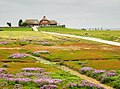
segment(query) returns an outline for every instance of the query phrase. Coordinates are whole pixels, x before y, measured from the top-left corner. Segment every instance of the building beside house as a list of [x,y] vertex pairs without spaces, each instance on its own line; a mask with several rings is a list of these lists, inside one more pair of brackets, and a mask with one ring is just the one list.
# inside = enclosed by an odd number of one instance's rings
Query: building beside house
[[50,21],[50,25],[53,26],[57,25],[56,26],[58,25],[57,21],[53,20],[48,20]]
[[27,19],[23,22],[29,25],[30,26],[32,26],[39,25],[39,21],[36,19]]
[[26,27],[25,26],[31,27],[29,26],[38,26],[42,27],[47,26],[57,26],[55,27],[60,26],[58,27],[62,26],[60,27],[65,27],[65,25],[58,25],[57,21],[53,20],[49,20],[45,17],[47,16],[43,16],[43,18],[39,21],[36,19],[26,19],[22,24],[22,26]]

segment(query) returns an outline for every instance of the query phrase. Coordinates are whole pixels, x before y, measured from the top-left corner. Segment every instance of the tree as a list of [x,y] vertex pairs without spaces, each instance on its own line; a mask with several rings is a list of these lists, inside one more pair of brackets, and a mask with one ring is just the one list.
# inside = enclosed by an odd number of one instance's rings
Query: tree
[[22,21],[21,26],[26,27],[26,26],[30,26],[28,23],[24,22],[23,23]]
[[84,28],[80,29],[86,31],[86,29]]
[[22,26],[22,24],[23,20],[21,19],[20,18],[18,25],[18,26]]
[[11,27],[11,23],[9,22],[7,22],[7,24],[10,28]]

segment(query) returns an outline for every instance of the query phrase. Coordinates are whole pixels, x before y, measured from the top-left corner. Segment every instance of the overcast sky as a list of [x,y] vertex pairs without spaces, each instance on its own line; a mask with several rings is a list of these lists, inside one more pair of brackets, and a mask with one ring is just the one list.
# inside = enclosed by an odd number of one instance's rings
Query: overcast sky
[[120,0],[0,0],[0,26],[6,26],[7,21],[12,23],[12,25],[17,25],[20,18],[21,19],[25,20],[26,19],[36,19],[40,20],[44,15],[49,19],[53,20],[53,19],[58,21],[59,23],[64,24],[68,27],[76,28],[89,27],[104,27],[109,28],[113,27],[116,28],[120,27]]

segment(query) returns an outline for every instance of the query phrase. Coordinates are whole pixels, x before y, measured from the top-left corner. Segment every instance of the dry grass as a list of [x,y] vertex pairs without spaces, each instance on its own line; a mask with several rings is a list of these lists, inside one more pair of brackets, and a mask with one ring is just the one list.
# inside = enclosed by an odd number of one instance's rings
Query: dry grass
[[7,59],[11,54],[16,53],[20,53],[19,50],[11,49],[4,50],[6,49],[2,50],[4,49],[0,49],[0,60],[3,59]]
[[79,70],[82,66],[82,63],[85,63],[85,66],[91,67],[97,69],[111,70],[120,70],[120,61],[118,60],[87,60],[83,61],[74,61],[68,62],[64,62],[65,65],[69,67],[79,71]]
[[88,61],[88,64],[87,62],[86,66],[90,66],[96,69],[100,69],[113,70],[120,70],[120,61],[118,60],[96,60],[92,61]]

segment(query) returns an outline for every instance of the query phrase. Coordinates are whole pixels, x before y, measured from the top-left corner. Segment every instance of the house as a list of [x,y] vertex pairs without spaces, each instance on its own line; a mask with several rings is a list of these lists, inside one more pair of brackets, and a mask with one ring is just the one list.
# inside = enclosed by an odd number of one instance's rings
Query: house
[[30,26],[32,26],[39,25],[39,21],[36,19],[27,19],[23,22],[26,24]]
[[50,25],[50,21],[47,19],[46,19],[45,15],[40,21],[40,26],[49,26]]
[[50,20],[46,19],[46,16],[42,16],[44,17],[40,20],[40,26],[49,26],[56,25],[57,27],[57,21],[53,20]]

